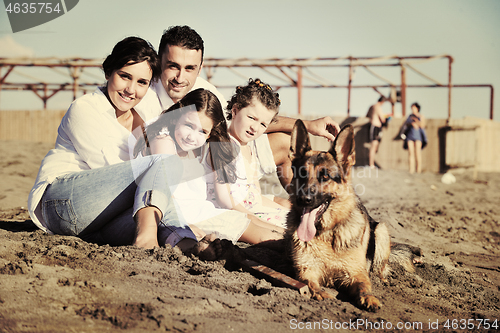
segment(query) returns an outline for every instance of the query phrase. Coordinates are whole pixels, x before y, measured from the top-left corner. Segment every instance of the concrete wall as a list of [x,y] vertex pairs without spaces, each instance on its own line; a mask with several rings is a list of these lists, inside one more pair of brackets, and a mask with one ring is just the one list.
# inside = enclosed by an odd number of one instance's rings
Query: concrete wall
[[[474,163],[477,171],[490,172],[500,172],[500,123],[489,120],[467,117],[460,119],[452,119],[448,125],[446,119],[427,119],[426,131],[428,136],[428,146],[422,151],[423,163],[422,168],[424,172],[442,172],[451,167],[471,167]],[[41,111],[0,111],[0,140],[16,140],[34,142],[55,142],[58,126],[66,110],[45,110]],[[388,126],[383,129],[383,137],[376,158],[376,164],[384,169],[408,170],[408,152],[403,149],[403,141],[396,138],[404,119],[391,119]],[[356,153],[356,164],[360,166],[368,165],[368,153],[369,145],[368,141],[369,123],[367,118],[357,118],[333,117],[342,126],[349,123],[355,127]],[[328,150],[331,144],[325,139],[311,136],[311,142],[315,150]],[[318,117],[301,117],[305,119],[313,119]]]
[[62,118],[67,110],[44,110],[42,111],[0,111],[0,140],[16,140],[34,142],[55,142],[57,135],[57,129]]
[[[500,123],[484,119],[467,117],[460,119],[452,119],[448,124],[446,119],[427,119],[426,130],[428,138],[428,145],[423,149],[422,154],[423,164],[421,169],[425,172],[444,172],[451,168],[462,167],[475,167],[476,171],[487,172],[500,172],[500,143]],[[388,126],[383,129],[383,137],[376,158],[376,164],[384,169],[408,170],[408,151],[403,149],[403,142],[397,136],[405,119],[391,119]],[[342,126],[349,123],[354,126],[356,134],[355,138],[356,150],[356,165],[361,166],[368,165],[368,153],[369,145],[368,141],[369,125],[368,118],[347,118],[333,118]],[[327,140],[311,137],[313,148],[320,150],[329,150],[330,144]],[[303,117],[309,119],[314,117]]]
[[[453,165],[458,167],[465,166],[469,166],[475,162],[477,171],[488,172],[500,172],[500,123],[494,121],[483,119],[468,117],[460,119],[452,119],[449,124],[451,130],[447,133],[446,140],[446,161],[448,165]],[[474,150],[475,154],[469,153]],[[464,151],[468,154],[464,156]]]

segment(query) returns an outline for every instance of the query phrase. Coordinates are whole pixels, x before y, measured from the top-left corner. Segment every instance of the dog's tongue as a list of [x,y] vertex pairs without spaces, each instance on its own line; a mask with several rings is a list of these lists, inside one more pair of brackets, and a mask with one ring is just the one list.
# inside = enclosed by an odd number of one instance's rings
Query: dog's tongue
[[318,211],[319,211],[321,206],[320,206],[310,211],[308,209],[304,209],[301,222],[297,230],[297,235],[300,240],[306,242],[310,241],[314,237],[316,233],[315,223]]

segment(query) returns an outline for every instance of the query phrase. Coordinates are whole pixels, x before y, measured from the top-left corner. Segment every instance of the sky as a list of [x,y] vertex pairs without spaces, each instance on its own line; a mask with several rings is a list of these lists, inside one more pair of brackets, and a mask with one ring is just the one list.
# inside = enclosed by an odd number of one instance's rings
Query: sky
[[[500,0],[421,0],[417,1],[367,0],[348,1],[332,0],[245,1],[223,0],[219,1],[95,0],[80,0],[76,7],[52,21],[24,31],[13,33],[4,6],[0,3],[0,57],[19,56],[105,58],[118,41],[127,36],[134,35],[148,40],[157,48],[163,30],[173,25],[188,25],[197,31],[205,41],[205,58],[298,58],[321,57],[430,56],[447,54],[453,57],[452,84],[492,84],[498,90],[500,86]],[[304,89],[301,112],[305,115],[344,116],[347,109],[347,89]],[[452,93],[452,118],[460,118],[466,116],[489,118],[490,90],[486,88],[455,88]],[[407,90],[407,111],[413,102],[419,102],[423,114],[430,118],[447,118],[448,91],[444,88],[427,89],[413,88]],[[0,110],[41,109],[44,104],[31,92],[11,92],[1,91],[0,96]],[[379,94],[371,89],[354,89],[351,98],[351,116],[364,116],[370,105],[378,100]],[[441,82],[448,83],[448,60],[436,60],[413,66]],[[297,115],[297,93],[295,89],[279,89],[282,102],[281,113],[292,116]],[[314,73],[340,85],[347,85],[347,71],[314,69]],[[48,102],[48,109],[67,109],[73,95],[60,93]],[[219,70],[214,77],[213,83],[245,84],[244,79]],[[357,68],[353,84],[384,83],[369,77],[363,68]],[[379,68],[376,73],[399,84],[400,72],[392,68]],[[242,72],[249,77],[260,77],[276,85],[276,80],[255,67]],[[430,83],[408,71],[407,84]],[[495,98],[494,119],[500,121],[500,105]],[[232,89],[223,89],[222,93],[228,98],[232,93]],[[386,103],[383,111],[391,113],[390,104]],[[396,106],[396,116],[402,111],[399,102]],[[389,94],[389,88],[381,88],[383,94]],[[26,77],[16,79],[25,82]]]

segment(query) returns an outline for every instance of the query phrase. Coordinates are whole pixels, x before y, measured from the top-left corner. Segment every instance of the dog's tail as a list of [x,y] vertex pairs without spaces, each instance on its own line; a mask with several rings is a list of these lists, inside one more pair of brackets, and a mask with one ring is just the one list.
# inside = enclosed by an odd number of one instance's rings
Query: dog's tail
[[415,271],[415,264],[422,263],[422,258],[423,254],[421,249],[417,247],[405,244],[397,243],[391,243],[391,252],[389,258],[389,264],[392,266],[400,266],[404,268],[407,272],[414,273]]
[[381,280],[385,281],[391,270],[399,266],[403,268],[406,272],[415,273],[415,263],[422,263],[422,252],[420,248],[405,244],[391,242],[388,230],[386,225],[382,223],[378,223],[371,219],[370,224],[371,231],[372,233],[369,245],[367,258],[369,270],[379,276]]
[[378,275],[380,279],[385,280],[390,271],[389,265],[391,250],[390,244],[391,244],[388,230],[385,224],[379,223],[370,218],[370,224],[371,234],[367,257],[369,265],[371,271]]

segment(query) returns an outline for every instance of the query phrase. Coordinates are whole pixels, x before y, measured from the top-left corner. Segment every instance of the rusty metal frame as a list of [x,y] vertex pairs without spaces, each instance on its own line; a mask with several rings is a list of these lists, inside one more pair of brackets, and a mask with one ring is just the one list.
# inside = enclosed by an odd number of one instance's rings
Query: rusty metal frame
[[[436,56],[415,56],[403,57],[397,56],[375,57],[302,58],[282,59],[277,58],[267,59],[254,59],[242,58],[238,59],[208,58],[204,60],[203,69],[208,80],[215,84],[219,88],[234,88],[235,85],[224,85],[216,84],[213,80],[217,69],[225,68],[240,76],[245,77],[238,72],[238,68],[256,67],[280,80],[284,84],[273,84],[275,89],[288,88],[292,87],[297,89],[298,107],[299,116],[302,111],[302,91],[306,88],[336,88],[347,89],[347,115],[350,117],[351,89],[373,89],[379,93],[378,88],[384,88],[399,89],[403,116],[406,114],[406,92],[408,88],[448,88],[448,120],[452,116],[452,88],[490,88],[490,119],[493,119],[493,112],[494,90],[492,85],[486,84],[452,84],[452,68],[453,58],[447,54]],[[88,68],[101,69],[102,59],[62,58],[0,58],[0,90],[32,90],[42,101],[45,109],[49,99],[59,92],[64,91],[72,91],[74,100],[80,91],[84,93],[94,90],[104,82],[82,80],[82,76]],[[50,83],[40,80],[32,82],[15,82],[7,80],[17,67],[22,68],[29,68],[42,67],[54,69],[59,68],[68,68],[68,81],[61,83]],[[446,83],[441,83],[424,73],[420,72],[412,66],[412,63],[438,60],[439,59],[448,59],[448,79]],[[304,70],[311,68],[332,68],[334,67],[344,67],[348,69],[347,85],[332,84],[329,80],[321,77],[312,77],[304,74]],[[364,68],[375,77],[387,83],[383,84],[354,85],[354,72],[355,68]],[[401,74],[400,83],[389,82],[369,69],[377,67],[400,67]],[[406,74],[409,68],[420,76],[434,83],[425,85],[408,84]]]

